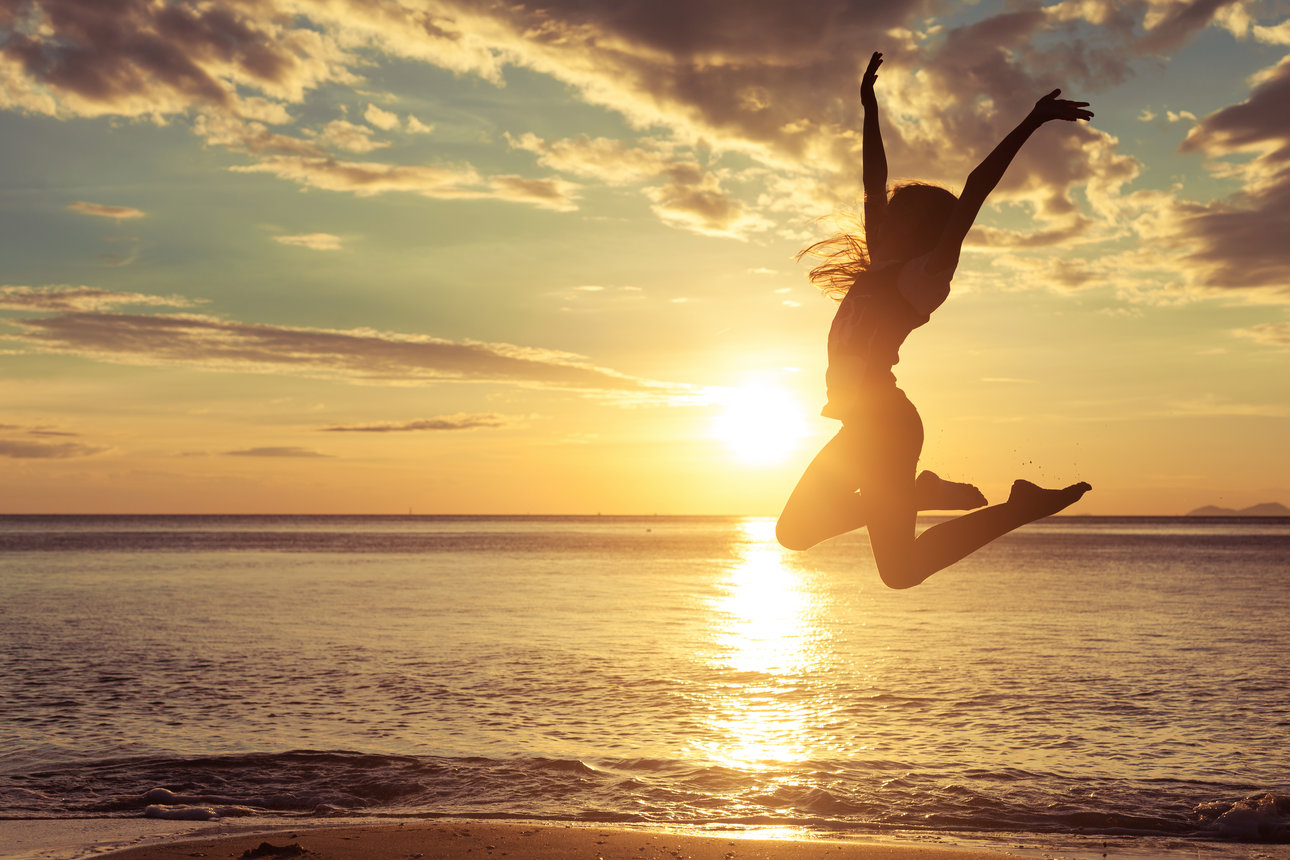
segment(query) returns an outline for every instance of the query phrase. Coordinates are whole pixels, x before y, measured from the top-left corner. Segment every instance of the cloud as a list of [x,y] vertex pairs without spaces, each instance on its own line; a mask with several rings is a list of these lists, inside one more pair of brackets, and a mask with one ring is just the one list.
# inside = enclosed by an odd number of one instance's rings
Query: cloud
[[46,426],[27,426],[8,424],[0,424],[0,432],[24,432],[28,435],[46,437],[79,437],[81,434],[75,432],[51,429]]
[[576,200],[578,186],[565,180],[550,178],[530,178],[514,175],[503,175],[489,178],[486,189],[470,196],[481,198],[488,198],[527,203],[543,208],[559,211],[571,211],[577,208]]
[[974,227],[968,245],[982,247],[997,247],[1030,248],[1060,245],[1069,245],[1088,233],[1093,221],[1078,216],[1071,219],[1069,223],[1049,229],[1043,229],[1027,233],[986,227]]
[[103,452],[107,448],[68,442],[55,443],[34,441],[0,439],[0,457],[7,457],[17,459],[65,459],[89,456]]
[[310,187],[334,191],[345,191],[364,196],[393,192],[408,192],[439,199],[495,199],[526,203],[553,210],[566,211],[576,209],[576,185],[557,179],[531,179],[510,175],[483,178],[470,167],[453,168],[422,165],[395,165],[373,162],[350,162],[333,159],[292,156],[274,156],[251,165],[233,166],[231,171],[247,173],[267,173]]
[[320,458],[332,456],[306,448],[294,446],[268,446],[222,452],[227,456],[286,458]]
[[0,285],[0,309],[31,311],[97,311],[118,306],[138,305],[168,307],[192,307],[201,301],[175,295],[163,296],[118,292],[83,286],[74,287],[62,285],[37,287]]
[[145,217],[145,213],[141,210],[129,207],[99,204],[82,201],[77,201],[68,205],[67,209],[85,214],[121,220],[126,219],[135,219]]
[[1179,240],[1193,248],[1186,259],[1200,269],[1200,282],[1211,287],[1258,287],[1290,294],[1290,198],[1290,111],[1290,56],[1253,77],[1254,85],[1246,101],[1210,113],[1191,129],[1181,147],[1184,152],[1202,152],[1210,161],[1212,171],[1221,176],[1240,178],[1244,189],[1229,197],[1206,204],[1185,204],[1179,208]]
[[318,135],[318,139],[331,147],[353,153],[362,154],[390,146],[390,142],[376,141],[372,139],[373,132],[371,128],[354,124],[340,119],[328,123]]
[[382,109],[374,104],[369,104],[364,114],[365,120],[374,127],[386,131],[391,131],[400,127],[400,121],[397,114]]
[[1283,348],[1290,348],[1290,322],[1259,323],[1247,329],[1236,330],[1232,333],[1238,336],[1255,342],[1264,345]]
[[306,186],[335,191],[350,191],[363,197],[393,191],[413,192],[432,197],[452,198],[470,196],[473,192],[469,189],[482,181],[472,168],[456,169],[417,165],[394,165],[372,162],[346,162],[324,157],[274,156],[251,165],[233,166],[231,171],[245,173],[268,173]]
[[665,223],[705,235],[744,238],[749,233],[769,229],[773,223],[723,191],[716,177],[711,174],[702,174],[688,165],[682,165],[673,170],[668,182],[663,186],[647,189],[646,194],[653,202],[652,210]]
[[526,133],[516,137],[506,136],[511,147],[535,153],[540,164],[553,169],[597,180],[613,185],[621,185],[657,179],[678,162],[668,151],[655,147],[631,146],[619,140],[601,137],[591,138],[585,136],[548,142],[531,133]]
[[1232,6],[1240,0],[1181,0],[1173,2],[1151,4],[1145,23],[1150,27],[1136,44],[1137,50],[1146,53],[1160,53],[1177,49],[1214,20],[1224,7]]
[[9,31],[0,51],[5,63],[0,72],[0,103],[65,116],[148,116],[159,119],[197,105],[227,108],[235,104],[237,86],[252,87],[271,97],[299,101],[305,92],[326,81],[350,82],[356,79],[348,67],[356,60],[337,47],[335,37],[304,25],[288,12],[289,4],[258,0],[202,5],[126,0],[106,4],[71,0],[11,0],[0,15],[0,25]]
[[363,329],[336,330],[247,323],[194,314],[131,314],[75,310],[80,290],[71,290],[73,297],[61,304],[51,296],[33,309],[63,311],[50,316],[9,320],[16,332],[7,338],[44,352],[76,355],[107,362],[141,365],[171,364],[215,371],[298,374],[368,384],[421,384],[433,382],[484,382],[581,391],[627,402],[664,400],[685,395],[689,387],[648,381],[589,364],[582,356],[553,350],[474,341],[452,341],[428,336]]
[[744,238],[749,233],[769,229],[773,223],[724,191],[716,174],[706,171],[687,156],[674,156],[668,146],[653,142],[647,147],[631,146],[614,139],[581,137],[546,142],[532,133],[508,138],[512,147],[535,153],[543,166],[613,185],[625,185],[663,180],[663,184],[643,189],[655,213],[666,224],[706,235]]
[[426,431],[448,431],[481,428],[493,428],[505,426],[510,422],[506,417],[495,413],[472,414],[459,413],[453,415],[443,416],[400,423],[386,423],[351,425],[337,425],[320,428],[323,432],[347,432],[380,433]]
[[270,131],[263,122],[254,121],[238,116],[215,112],[207,112],[199,115],[194,122],[193,131],[209,144],[258,155],[291,155],[304,157],[325,158],[327,154],[316,142]]
[[314,250],[323,251],[338,250],[342,248],[342,237],[327,233],[311,233],[296,235],[278,235],[271,237],[276,241],[285,245],[304,247]]
[[[1009,11],[950,28],[928,18],[939,7],[917,0],[816,0],[809,15],[782,0],[717,3],[557,0],[536,4],[483,4],[469,0],[230,0],[197,4],[148,0],[119,0],[107,6],[78,0],[7,0],[0,20],[0,107],[61,116],[195,117],[192,128],[210,144],[248,153],[255,163],[235,166],[311,187],[365,194],[405,191],[439,199],[512,201],[563,212],[576,208],[580,186],[559,177],[481,176],[474,166],[343,161],[327,153],[367,154],[389,146],[371,130],[425,132],[431,127],[366,101],[351,106],[368,124],[339,119],[311,128],[311,110],[290,111],[324,85],[353,85],[382,60],[422,63],[503,85],[511,67],[559,81],[585,103],[619,113],[642,141],[584,138],[546,143],[515,128],[511,145],[533,151],[542,165],[565,175],[612,185],[649,183],[645,192],[657,216],[670,225],[710,235],[740,237],[817,216],[858,195],[858,72],[871,46],[887,51],[881,84],[893,176],[914,174],[955,186],[1040,94],[1060,85],[1075,95],[1126,79],[1136,57],[1173,50],[1212,24],[1271,44],[1282,40],[1286,24],[1256,21],[1251,7],[1228,0],[1069,0],[1047,4],[1009,4]],[[994,198],[1027,204],[1042,221],[1065,222],[1078,207],[1075,187],[1122,185],[1137,165],[1116,152],[1117,140],[1082,126],[1029,145]]]

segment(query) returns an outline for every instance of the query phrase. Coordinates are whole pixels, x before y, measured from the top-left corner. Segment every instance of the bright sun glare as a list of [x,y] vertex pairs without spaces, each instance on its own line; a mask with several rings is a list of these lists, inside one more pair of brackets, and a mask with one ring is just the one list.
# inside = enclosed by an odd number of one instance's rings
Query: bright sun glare
[[786,390],[767,383],[752,382],[718,391],[714,399],[723,406],[723,411],[713,422],[711,435],[725,443],[732,453],[742,462],[757,465],[771,465],[781,462],[796,450],[808,430],[800,404]]

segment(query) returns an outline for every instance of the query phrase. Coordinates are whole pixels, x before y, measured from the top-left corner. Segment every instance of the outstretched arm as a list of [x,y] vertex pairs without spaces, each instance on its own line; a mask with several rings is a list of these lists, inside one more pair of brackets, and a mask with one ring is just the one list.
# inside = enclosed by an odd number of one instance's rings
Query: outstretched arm
[[885,214],[886,206],[887,165],[879,122],[879,114],[874,87],[878,68],[882,62],[882,53],[874,52],[864,73],[861,84],[861,102],[864,113],[862,137],[862,174],[864,193],[865,232],[867,237],[875,236]]
[[970,229],[987,197],[995,187],[1019,150],[1033,132],[1046,122],[1053,120],[1073,121],[1089,119],[1094,115],[1086,109],[1089,103],[1059,99],[1060,90],[1054,90],[1039,100],[1024,120],[1006,136],[969,176],[957,203],[927,264],[926,270],[930,272],[951,271],[957,266],[963,240]]

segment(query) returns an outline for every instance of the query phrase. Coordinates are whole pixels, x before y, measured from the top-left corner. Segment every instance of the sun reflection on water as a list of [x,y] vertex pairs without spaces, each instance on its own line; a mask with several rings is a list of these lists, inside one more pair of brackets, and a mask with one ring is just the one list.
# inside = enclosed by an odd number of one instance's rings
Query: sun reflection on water
[[815,660],[814,650],[824,636],[813,618],[816,598],[774,539],[774,520],[749,518],[741,523],[736,562],[719,584],[719,591],[712,601],[715,666],[725,679],[711,696],[707,720],[709,732],[703,751],[713,759],[731,767],[764,769],[771,763],[801,762],[809,758],[810,734],[817,721],[812,699],[802,693],[800,680]]

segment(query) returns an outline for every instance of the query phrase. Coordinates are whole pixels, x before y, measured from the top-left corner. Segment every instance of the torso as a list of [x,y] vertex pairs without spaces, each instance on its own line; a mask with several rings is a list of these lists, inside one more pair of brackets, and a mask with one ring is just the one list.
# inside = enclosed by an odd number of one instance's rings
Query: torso
[[[861,274],[841,302],[831,325],[828,341],[829,364],[825,379],[829,398],[821,415],[845,421],[861,408],[867,396],[894,388],[896,379],[892,369],[899,360],[899,348],[912,330],[928,321],[931,311],[943,301],[948,289],[948,278],[927,278],[917,269],[917,281],[901,273],[912,262],[880,264]],[[928,309],[920,309],[915,302]]]

